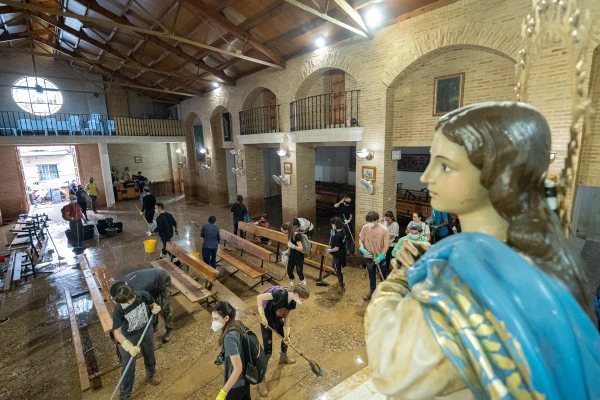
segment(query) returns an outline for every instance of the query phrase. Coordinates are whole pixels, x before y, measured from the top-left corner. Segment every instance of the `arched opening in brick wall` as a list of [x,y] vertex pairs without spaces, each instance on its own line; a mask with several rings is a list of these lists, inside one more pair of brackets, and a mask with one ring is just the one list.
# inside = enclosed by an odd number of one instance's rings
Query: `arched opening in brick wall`
[[210,196],[209,203],[220,205],[234,203],[237,196],[237,178],[232,169],[236,167],[235,162],[235,156],[230,151],[233,147],[233,129],[232,125],[234,116],[228,109],[223,106],[218,106],[213,111],[210,118],[210,140],[205,136],[206,159],[205,163],[206,165],[200,173],[206,175],[211,183],[209,186]]
[[184,183],[186,193],[203,201],[208,203],[208,181],[205,176],[200,173],[202,164],[205,162],[206,155],[199,151],[205,146],[204,133],[204,127],[201,120],[197,114],[192,112],[188,114],[184,122],[184,127],[186,139],[186,152],[184,155],[186,158],[186,163],[184,166]]
[[[269,89],[262,87],[258,87],[250,92],[246,97],[242,105],[242,109],[239,113],[240,130],[240,134],[244,135],[262,133],[272,133],[281,131],[281,110],[276,94]],[[287,111],[284,107],[283,111]]]
[[341,69],[331,68],[322,68],[307,76],[297,89],[294,96],[295,100],[290,107],[291,130],[295,131],[315,129],[323,129],[359,125],[359,92],[356,78]]
[[394,150],[399,150],[400,159],[397,163],[396,184],[397,184],[396,205],[397,216],[400,224],[406,226],[411,219],[414,211],[421,211],[426,219],[431,215],[430,199],[426,192],[426,185],[421,182],[420,178],[429,161],[430,146],[438,119],[447,112],[465,105],[485,101],[514,100],[515,64],[512,59],[494,50],[479,46],[468,45],[462,46],[457,45],[439,48],[424,55],[412,63],[395,78],[388,90],[388,100],[386,128],[387,134],[392,135]]

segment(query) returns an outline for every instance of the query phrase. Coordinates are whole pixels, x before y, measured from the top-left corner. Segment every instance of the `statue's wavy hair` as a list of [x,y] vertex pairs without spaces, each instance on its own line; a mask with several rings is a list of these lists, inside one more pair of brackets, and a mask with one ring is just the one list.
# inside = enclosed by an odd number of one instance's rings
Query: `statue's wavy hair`
[[537,109],[524,103],[504,102],[486,102],[466,106],[444,115],[435,126],[449,140],[465,148],[471,163],[481,171],[480,183],[489,191],[491,203],[500,216],[508,221],[507,244],[516,251],[528,257],[535,266],[553,278],[569,291],[593,320],[593,311],[585,288],[586,276],[581,262],[568,243],[556,213],[550,209],[546,200],[544,183],[550,162],[551,134],[547,121]]

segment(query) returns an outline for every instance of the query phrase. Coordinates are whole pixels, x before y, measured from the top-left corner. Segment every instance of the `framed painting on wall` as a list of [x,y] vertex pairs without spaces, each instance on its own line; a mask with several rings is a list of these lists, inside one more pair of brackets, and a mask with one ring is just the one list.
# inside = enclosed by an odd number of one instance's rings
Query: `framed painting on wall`
[[142,156],[134,156],[134,162],[137,163],[142,163]]
[[374,182],[376,182],[376,167],[374,166],[362,166],[362,179],[365,179]]
[[200,151],[203,147],[204,149],[203,129],[202,125],[198,125],[193,127],[194,133],[195,146],[197,161],[204,162],[206,157],[205,153],[201,153]]
[[430,161],[430,154],[404,154],[398,162],[397,171],[419,172],[424,172]]
[[230,142],[232,141],[231,130],[231,114],[228,112],[226,112],[222,114],[223,123],[223,127],[224,141],[226,142]]
[[284,162],[284,174],[289,175],[291,175],[293,170],[292,163],[290,162]]
[[443,115],[458,108],[462,107],[463,103],[464,85],[465,73],[456,74],[434,78],[434,91],[433,116],[438,116]]

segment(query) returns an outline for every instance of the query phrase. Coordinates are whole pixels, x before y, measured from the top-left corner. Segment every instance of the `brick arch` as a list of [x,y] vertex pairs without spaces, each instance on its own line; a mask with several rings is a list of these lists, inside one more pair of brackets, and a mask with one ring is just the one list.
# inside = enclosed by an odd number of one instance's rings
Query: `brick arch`
[[277,81],[270,75],[263,75],[244,87],[239,87],[239,94],[235,97],[237,100],[237,104],[235,109],[243,110],[245,108],[243,106],[246,101],[248,97],[254,94],[258,91],[265,89],[269,90],[276,95],[278,101],[283,98],[283,94],[281,89],[281,85],[276,84]]
[[248,92],[244,91],[239,97],[241,101],[240,105],[239,110],[245,110],[251,108],[251,104],[253,104],[258,96],[263,90],[267,90],[274,94],[279,102],[280,99],[273,90],[262,86],[258,86]]
[[325,53],[316,55],[303,63],[303,67],[300,74],[296,75],[290,86],[291,89],[289,93],[291,98],[297,98],[296,94],[304,88],[310,88],[322,73],[334,69],[338,69],[343,71],[353,77],[359,84],[363,73],[363,64],[359,62],[359,58],[355,57],[351,58],[343,54],[339,51],[332,51]]
[[517,34],[510,35],[503,33],[503,28],[497,25],[470,22],[460,26],[452,25],[437,29],[413,41],[408,45],[402,48],[402,51],[389,61],[384,71],[381,79],[384,84],[391,88],[397,87],[404,78],[426,62],[446,51],[471,48],[491,52],[508,59],[515,63],[521,43],[521,37]]

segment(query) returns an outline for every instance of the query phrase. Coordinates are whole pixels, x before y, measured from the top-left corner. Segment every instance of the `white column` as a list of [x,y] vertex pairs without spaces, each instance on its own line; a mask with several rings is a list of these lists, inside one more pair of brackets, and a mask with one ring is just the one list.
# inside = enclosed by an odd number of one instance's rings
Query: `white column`
[[109,157],[106,143],[99,143],[98,145],[100,157],[100,161],[102,174],[104,185],[104,193],[106,198],[106,202],[107,208],[112,207],[115,203],[114,193],[113,189],[111,172],[110,167]]

